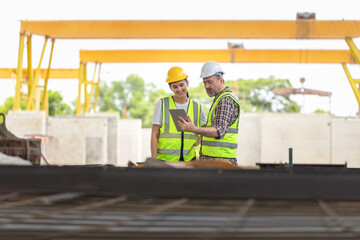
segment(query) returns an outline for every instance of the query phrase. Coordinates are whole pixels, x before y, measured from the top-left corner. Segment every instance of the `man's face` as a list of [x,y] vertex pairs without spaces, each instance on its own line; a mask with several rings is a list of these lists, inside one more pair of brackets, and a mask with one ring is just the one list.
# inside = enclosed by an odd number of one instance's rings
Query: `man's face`
[[209,97],[213,97],[218,94],[221,90],[221,83],[222,79],[218,76],[214,75],[203,79],[204,86]]

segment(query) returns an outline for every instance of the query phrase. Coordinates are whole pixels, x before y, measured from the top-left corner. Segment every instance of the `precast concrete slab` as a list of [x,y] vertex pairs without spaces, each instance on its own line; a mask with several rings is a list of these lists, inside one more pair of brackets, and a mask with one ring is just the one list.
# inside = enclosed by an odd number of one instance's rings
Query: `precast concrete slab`
[[308,115],[300,114],[266,114],[262,116],[261,123],[261,163],[285,163],[289,161],[289,148],[293,148],[293,163],[331,164],[331,140],[330,136],[331,128],[331,117],[327,114],[312,114]]
[[151,157],[151,150],[150,146],[151,134],[152,129],[150,128],[142,128],[141,132],[142,136],[141,138],[142,142],[141,149],[141,162],[144,162],[147,158]]
[[262,114],[241,114],[240,117],[239,128],[238,143],[237,156],[238,164],[242,166],[255,166],[257,162],[260,162],[261,150],[261,124]]
[[117,164],[115,165],[122,166],[127,166],[128,162],[130,161],[134,163],[141,162],[141,151],[142,149],[141,145],[142,141],[141,134],[141,119],[132,119],[130,120],[124,119],[119,120],[118,131],[119,140],[118,147],[120,151],[120,156],[117,160]]
[[53,134],[50,139],[46,151],[46,155],[48,160],[54,165],[82,165],[86,164],[86,149],[85,151],[86,144],[86,140],[83,136],[69,135],[68,136],[62,135],[57,135]]
[[332,121],[332,164],[342,164],[347,163],[347,167],[353,167],[360,168],[360,118],[333,118]]
[[89,117],[106,118],[108,123],[108,128],[107,133],[108,137],[107,142],[108,143],[107,150],[107,163],[116,165],[118,161],[118,158],[120,158],[120,150],[118,146],[119,138],[120,137],[118,134],[119,114],[117,113],[106,113],[100,112],[98,113],[86,114],[87,117]]
[[47,123],[47,133],[50,137],[48,145],[47,157],[52,164],[67,165],[96,164],[107,164],[108,126],[108,122],[107,118],[75,117],[49,117]]
[[20,138],[30,138],[25,135],[46,135],[46,113],[43,111],[9,111],[6,117],[6,125],[7,129],[15,135]]

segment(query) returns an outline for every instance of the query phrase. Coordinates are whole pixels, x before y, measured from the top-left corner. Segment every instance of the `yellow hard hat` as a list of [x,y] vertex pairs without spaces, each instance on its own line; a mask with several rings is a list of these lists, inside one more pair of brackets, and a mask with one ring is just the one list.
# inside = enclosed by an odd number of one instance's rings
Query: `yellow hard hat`
[[188,76],[183,70],[181,67],[173,66],[168,72],[167,78],[166,81],[168,83],[170,83],[183,80],[187,78]]

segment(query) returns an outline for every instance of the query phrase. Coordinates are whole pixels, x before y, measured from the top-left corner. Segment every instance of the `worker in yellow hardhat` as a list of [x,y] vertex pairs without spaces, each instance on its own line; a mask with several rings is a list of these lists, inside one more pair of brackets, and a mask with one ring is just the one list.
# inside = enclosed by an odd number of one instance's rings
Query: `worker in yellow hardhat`
[[204,86],[209,97],[214,97],[212,105],[209,111],[207,122],[205,127],[200,127],[191,121],[185,121],[182,117],[178,123],[183,131],[191,132],[202,136],[200,155],[200,159],[212,159],[221,158],[226,159],[232,163],[237,165],[237,161],[236,157],[237,153],[240,107],[238,100],[231,92],[229,88],[225,86],[223,76],[224,72],[219,63],[212,61],[208,61],[202,67],[200,76],[203,80]]
[[188,132],[181,132],[177,131],[174,120],[172,118],[169,109],[185,109],[186,115],[192,118],[195,126],[200,126],[206,123],[206,115],[201,105],[189,98],[188,89],[189,83],[188,76],[181,67],[173,66],[168,72],[166,81],[174,95],[170,97],[166,97],[159,100],[156,105],[153,117],[152,125],[151,144],[151,153],[153,158],[155,158],[167,161],[190,161],[196,158],[194,146],[199,138],[199,135]]

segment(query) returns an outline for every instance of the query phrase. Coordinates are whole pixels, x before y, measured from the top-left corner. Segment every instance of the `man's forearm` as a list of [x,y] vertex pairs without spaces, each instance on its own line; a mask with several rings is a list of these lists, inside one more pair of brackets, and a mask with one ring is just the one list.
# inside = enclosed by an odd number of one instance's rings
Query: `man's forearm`
[[196,127],[194,131],[194,133],[201,135],[202,136],[215,138],[220,136],[219,135],[216,130],[215,127]]

